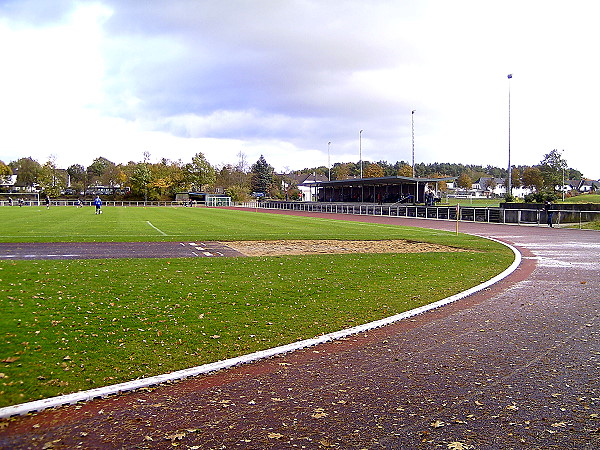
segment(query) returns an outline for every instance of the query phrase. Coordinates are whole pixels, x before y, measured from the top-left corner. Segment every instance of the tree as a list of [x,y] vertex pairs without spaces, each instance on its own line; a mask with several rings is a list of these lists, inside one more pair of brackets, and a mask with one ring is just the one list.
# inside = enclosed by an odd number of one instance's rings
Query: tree
[[249,200],[250,196],[247,189],[242,188],[238,185],[234,185],[224,190],[225,194],[230,197],[231,197],[232,201],[237,202],[244,202]]
[[65,171],[58,171],[54,158],[51,157],[41,168],[38,174],[38,183],[46,195],[52,197],[56,197],[60,195],[62,191],[66,186]]
[[405,163],[402,163],[398,169],[397,171],[397,175],[399,176],[408,177],[412,177],[412,168],[409,164]]
[[100,181],[102,185],[111,187],[116,186],[121,186],[126,179],[124,174],[119,165],[110,162],[106,167],[104,171],[100,177]]
[[562,186],[562,183],[564,172],[567,168],[567,162],[562,157],[562,153],[555,149],[552,150],[552,151],[545,155],[539,166],[544,182],[545,187],[554,191],[558,185]]
[[350,176],[350,169],[347,163],[339,164],[341,163],[336,163],[332,169],[332,179],[337,180],[344,180],[349,178]]
[[40,165],[37,161],[30,157],[22,158],[11,164],[10,165],[18,170],[17,175],[17,179],[16,184],[22,186],[29,187],[33,187],[37,180],[38,175],[41,169]]
[[250,197],[250,176],[244,171],[247,170],[244,160],[245,156],[240,153],[240,161],[235,166],[230,164],[223,165],[216,173],[216,177],[215,186],[222,189],[226,194],[231,197],[233,201],[247,201]]
[[265,194],[269,192],[272,186],[274,178],[274,169],[267,162],[262,154],[259,159],[251,168],[251,188],[253,192],[257,192]]
[[2,161],[0,159],[0,182],[6,182],[13,173],[11,168]]
[[93,160],[91,165],[87,167],[87,172],[89,184],[92,184],[100,182],[100,178],[110,166],[114,166],[115,164],[107,159],[103,157],[99,157]]
[[173,197],[177,192],[185,189],[184,177],[181,160],[173,162],[163,158],[159,164],[147,164],[151,173],[151,179],[153,180],[150,184],[151,188],[157,191],[159,197]]
[[[448,188],[447,186],[447,182],[445,180],[441,180],[437,182],[438,190],[446,192]],[[431,178],[444,178],[447,176],[437,173],[433,173],[431,176]]]
[[75,186],[77,190],[81,191],[85,190],[86,184],[87,173],[85,168],[80,164],[73,164],[67,168],[67,172],[70,178],[70,185]]
[[539,191],[543,188],[544,182],[540,169],[536,167],[527,167],[523,169],[522,182],[524,186]]
[[368,164],[364,171],[364,177],[367,178],[372,178],[383,177],[384,175],[384,169],[379,165],[375,163],[368,163]]
[[521,174],[518,168],[514,167],[513,167],[511,171],[511,186],[517,188],[522,186],[521,178]]
[[231,164],[225,164],[220,169],[216,170],[216,176],[215,185],[224,189],[226,189],[236,184],[236,180],[235,169]]
[[150,184],[152,180],[150,171],[146,163],[138,163],[135,167],[132,175],[130,179],[131,187],[133,193],[141,196],[143,195],[146,202],[148,199],[148,189]]
[[471,189],[473,183],[471,177],[465,172],[463,172],[459,177],[457,181],[457,186],[466,190]]
[[192,162],[184,165],[183,170],[183,174],[185,182],[189,189],[193,191],[196,190],[202,191],[204,185],[214,185],[216,179],[215,170],[206,159],[203,153],[198,153],[192,158]]

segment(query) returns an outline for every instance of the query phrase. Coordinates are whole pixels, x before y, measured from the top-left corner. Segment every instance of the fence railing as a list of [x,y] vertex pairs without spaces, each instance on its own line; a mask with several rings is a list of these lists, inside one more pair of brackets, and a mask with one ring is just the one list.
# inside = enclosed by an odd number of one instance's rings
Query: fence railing
[[[529,225],[547,224],[547,214],[544,209],[536,208],[528,208],[514,209],[495,207],[480,207],[467,205],[443,206],[403,205],[395,204],[389,205],[305,202],[274,202],[263,201],[234,203],[234,206],[246,208],[259,209],[293,210],[298,211],[356,215],[366,215],[444,220],[510,224]],[[600,211],[578,210],[567,210],[555,209],[553,213],[553,224],[562,224],[581,225],[588,222],[600,222]],[[206,205],[200,202],[154,201],[104,201],[102,206],[109,207],[179,207],[224,206],[228,205]],[[50,206],[63,206],[76,207],[79,203],[75,200],[51,200]],[[24,201],[23,206],[45,206],[44,201]],[[0,207],[7,207],[11,205],[5,200],[0,200]],[[93,206],[93,201],[83,201],[82,206],[88,207]],[[18,202],[13,201],[12,207],[20,206]]]
[[[509,209],[497,207],[481,207],[465,205],[447,206],[397,205],[347,204],[299,202],[243,202],[235,205],[243,208],[290,210],[310,212],[398,217],[459,221],[512,224],[527,225],[547,224],[547,212],[543,209],[535,208]],[[600,211],[553,210],[553,224],[580,224],[588,222],[600,221]]]

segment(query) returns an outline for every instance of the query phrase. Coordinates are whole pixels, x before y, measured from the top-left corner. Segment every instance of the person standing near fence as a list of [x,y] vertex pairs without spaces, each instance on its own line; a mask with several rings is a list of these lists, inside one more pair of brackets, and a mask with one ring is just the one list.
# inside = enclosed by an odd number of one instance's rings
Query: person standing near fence
[[102,210],[101,209],[102,205],[102,201],[98,195],[94,201],[94,204],[96,209],[95,214],[102,214]]
[[549,227],[553,227],[553,220],[552,222],[553,216],[553,211],[551,210],[552,204],[550,201],[547,201],[544,206],[544,211],[545,209],[547,219],[547,223]]

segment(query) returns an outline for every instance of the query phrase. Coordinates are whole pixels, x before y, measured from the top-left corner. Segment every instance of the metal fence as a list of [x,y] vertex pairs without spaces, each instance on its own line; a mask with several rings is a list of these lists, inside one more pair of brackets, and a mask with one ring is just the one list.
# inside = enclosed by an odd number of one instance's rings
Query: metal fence
[[[547,224],[547,212],[542,208],[532,208],[510,209],[497,207],[455,206],[392,205],[355,204],[300,202],[244,202],[236,205],[245,208],[287,210],[326,213],[399,217],[460,221],[530,225]],[[587,222],[600,221],[600,211],[574,210],[558,210],[553,210],[553,224],[582,224]]]
[[[395,205],[382,205],[355,203],[288,202],[276,202],[263,201],[236,203],[235,206],[246,208],[287,210],[339,214],[366,215],[460,221],[530,225],[547,224],[547,214],[542,207],[534,208],[510,208],[465,206],[461,205],[451,206]],[[580,225],[589,222],[600,222],[600,211],[581,209],[554,209],[553,224]],[[188,207],[211,206],[229,206],[226,204],[206,205],[200,202],[154,201],[104,201],[102,206],[109,207]],[[50,205],[75,207],[79,205],[76,200],[51,200]],[[45,206],[44,201],[24,201],[23,206]],[[0,207],[6,207],[10,206],[8,201],[0,200]],[[93,201],[83,201],[82,205],[86,207],[93,206]],[[19,206],[18,202],[13,201],[13,207]]]

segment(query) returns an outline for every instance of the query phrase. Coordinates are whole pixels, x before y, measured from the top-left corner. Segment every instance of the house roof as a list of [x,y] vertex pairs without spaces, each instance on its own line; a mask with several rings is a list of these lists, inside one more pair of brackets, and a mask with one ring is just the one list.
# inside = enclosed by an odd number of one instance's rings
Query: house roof
[[312,184],[324,181],[328,181],[328,177],[320,174],[299,174],[297,175],[285,175],[289,178],[294,181],[297,185],[306,184]]

